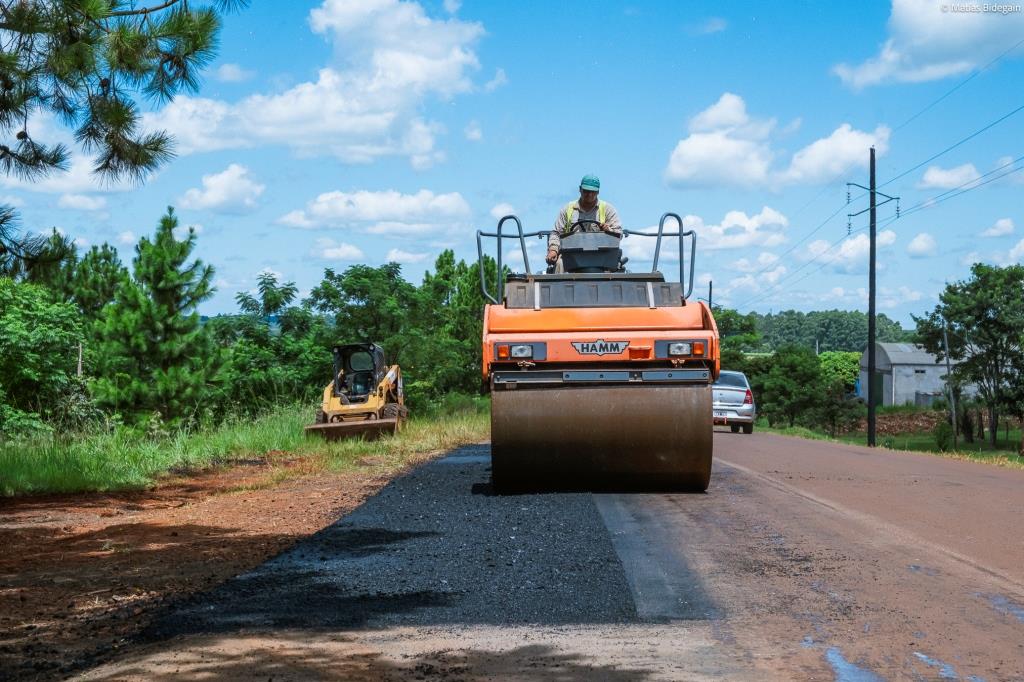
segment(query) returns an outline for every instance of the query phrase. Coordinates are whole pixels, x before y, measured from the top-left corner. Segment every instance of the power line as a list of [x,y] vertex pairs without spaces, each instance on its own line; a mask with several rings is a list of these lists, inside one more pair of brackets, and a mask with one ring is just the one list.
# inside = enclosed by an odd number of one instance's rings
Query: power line
[[[926,209],[1018,172],[1024,170],[1024,166],[1016,167],[1002,173],[1000,171],[1024,160],[1024,155],[1000,166],[985,174],[916,204],[902,212],[899,216],[893,216],[878,225],[879,229],[889,226],[907,215]],[[808,272],[798,279],[791,281],[789,280],[807,266],[831,252],[843,241],[867,229],[862,227],[854,230],[849,234],[842,236],[823,251],[819,253],[767,290],[737,306],[737,308],[748,306],[761,301],[777,292],[784,284],[795,285],[814,275],[832,262],[828,260],[822,262],[820,266]],[[996,173],[1000,173],[982,182],[978,181]]]
[[890,184],[949,152],[1007,119],[1023,110],[1024,110],[1024,105],[1020,106],[965,137],[934,155],[901,173],[878,186],[880,188]]
[[1024,44],[1024,38],[986,64],[923,108],[899,125],[894,128],[892,133],[900,130],[958,90],[975,78],[983,73],[998,61]]

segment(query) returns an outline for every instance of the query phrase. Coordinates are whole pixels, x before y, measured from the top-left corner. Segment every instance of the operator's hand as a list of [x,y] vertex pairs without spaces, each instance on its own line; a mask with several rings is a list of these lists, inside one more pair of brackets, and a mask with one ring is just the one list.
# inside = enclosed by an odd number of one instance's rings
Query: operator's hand
[[549,249],[546,256],[545,260],[549,265],[553,265],[557,262],[558,256],[558,251],[553,249]]
[[602,232],[604,232],[608,234],[612,234],[612,232],[611,228],[608,223],[599,223],[599,226]]

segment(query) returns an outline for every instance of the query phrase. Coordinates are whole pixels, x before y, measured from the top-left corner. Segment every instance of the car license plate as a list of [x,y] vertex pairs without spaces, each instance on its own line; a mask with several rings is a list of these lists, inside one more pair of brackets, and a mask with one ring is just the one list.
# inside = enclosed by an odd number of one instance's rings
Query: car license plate
[[717,417],[723,417],[727,416],[725,411],[720,411],[716,410],[715,412],[714,410],[714,416]]

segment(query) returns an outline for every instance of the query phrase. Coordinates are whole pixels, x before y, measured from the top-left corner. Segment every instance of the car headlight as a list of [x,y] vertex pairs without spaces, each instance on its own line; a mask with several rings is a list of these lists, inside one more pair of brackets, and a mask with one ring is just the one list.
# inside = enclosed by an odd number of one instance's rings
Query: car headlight
[[510,356],[513,358],[533,358],[533,347],[529,344],[516,344],[511,346],[510,351]]
[[689,342],[674,342],[669,344],[668,349],[669,355],[671,356],[692,355],[692,344]]

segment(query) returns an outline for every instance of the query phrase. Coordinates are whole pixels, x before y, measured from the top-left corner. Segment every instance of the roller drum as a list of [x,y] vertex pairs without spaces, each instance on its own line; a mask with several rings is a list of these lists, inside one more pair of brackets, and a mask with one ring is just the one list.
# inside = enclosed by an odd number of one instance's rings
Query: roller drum
[[712,394],[710,385],[683,385],[571,386],[493,391],[491,416],[492,482],[497,491],[580,489],[706,490],[710,479],[712,456]]

